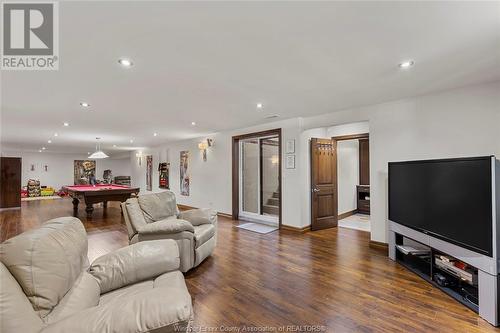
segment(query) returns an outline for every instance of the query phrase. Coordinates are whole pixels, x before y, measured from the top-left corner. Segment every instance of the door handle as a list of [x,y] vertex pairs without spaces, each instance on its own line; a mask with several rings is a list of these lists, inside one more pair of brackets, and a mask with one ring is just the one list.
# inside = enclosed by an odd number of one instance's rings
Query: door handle
[[316,188],[313,188],[312,191],[314,193],[320,192],[320,190]]

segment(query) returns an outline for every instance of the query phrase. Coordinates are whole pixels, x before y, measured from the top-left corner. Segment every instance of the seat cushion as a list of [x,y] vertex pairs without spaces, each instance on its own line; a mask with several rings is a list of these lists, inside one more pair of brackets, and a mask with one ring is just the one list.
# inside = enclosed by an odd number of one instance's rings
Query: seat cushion
[[40,227],[21,234],[6,241],[0,245],[0,256],[1,260],[20,285],[31,303],[35,311],[42,317],[46,316],[59,302],[72,287],[84,269],[88,266],[87,249],[87,237],[85,229],[79,219],[72,217],[63,217],[47,221]]
[[138,200],[139,204],[143,212],[146,222],[149,223],[154,222],[165,219],[172,216],[177,216],[178,212],[176,203],[175,194],[170,191],[165,191],[163,192],[155,193],[143,195],[138,196]]
[[110,299],[106,302],[78,313],[45,327],[41,332],[46,333],[59,333],[116,332],[125,333],[152,332],[156,333],[165,332],[184,332],[188,330],[189,324],[193,317],[191,298],[186,288],[163,286],[156,288],[151,288],[140,292],[136,290],[132,293],[133,288],[129,289],[129,293],[125,293]]
[[201,224],[203,225],[195,226],[194,229],[194,233],[196,245],[196,247],[198,247],[206,242],[214,236],[216,231],[214,225],[210,224]]
[[128,297],[142,293],[142,292],[156,288],[174,288],[183,290],[187,290],[183,275],[180,271],[173,271],[161,275],[155,279],[145,281],[134,284],[103,294],[100,299],[99,305],[103,305],[116,300],[123,297]]
[[137,283],[118,289],[108,292],[102,295],[99,301],[99,305],[104,305],[116,299],[129,295],[135,295],[142,292],[153,289],[154,285],[153,280],[148,280]]

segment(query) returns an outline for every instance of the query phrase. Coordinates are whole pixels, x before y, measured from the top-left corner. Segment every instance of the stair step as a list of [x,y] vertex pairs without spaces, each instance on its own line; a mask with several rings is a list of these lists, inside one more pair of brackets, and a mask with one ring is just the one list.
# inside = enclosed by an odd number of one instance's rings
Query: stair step
[[279,206],[279,198],[276,198],[272,197],[274,198],[269,198],[267,201],[267,205],[278,206]]
[[262,210],[263,214],[264,213],[275,215],[279,215],[279,207],[277,206],[267,205],[263,205]]
[[273,193],[272,197],[275,198],[279,198],[279,192],[273,192]]

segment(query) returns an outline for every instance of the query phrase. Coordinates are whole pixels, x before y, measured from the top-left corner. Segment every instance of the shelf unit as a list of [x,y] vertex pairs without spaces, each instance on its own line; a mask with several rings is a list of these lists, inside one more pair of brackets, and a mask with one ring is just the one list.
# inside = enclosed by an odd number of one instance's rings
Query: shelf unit
[[[446,255],[442,252],[399,234],[396,234],[396,245],[404,245],[406,240],[418,244],[420,248],[429,250],[427,255],[420,255],[406,254],[398,249],[396,251],[396,262],[397,262],[417,275],[470,309],[479,314],[479,289],[477,285],[471,285],[450,273],[438,267],[435,262],[435,255]],[[451,286],[443,286],[438,283],[435,278],[435,273],[438,273],[446,277],[448,281],[454,284]],[[471,266],[477,275],[477,268]]]
[[358,213],[365,214],[370,214],[370,186],[368,185],[357,185],[357,207]]
[[[476,312],[484,319],[495,326],[499,325],[500,314],[498,305],[500,286],[500,280],[498,274],[497,256],[490,257],[483,255],[444,241],[394,222],[389,220],[389,257],[459,302],[470,309]],[[465,296],[465,294],[461,289],[445,287],[438,284],[433,278],[436,268],[435,262],[422,262],[421,258],[411,255],[404,255],[397,249],[397,245],[403,244],[406,239],[428,248],[430,252],[429,258],[433,260],[435,254],[444,254],[463,262],[477,270],[477,286],[471,289],[467,289],[469,294],[473,294],[477,300],[477,304],[469,301],[470,295]],[[461,284],[460,287],[469,287]]]

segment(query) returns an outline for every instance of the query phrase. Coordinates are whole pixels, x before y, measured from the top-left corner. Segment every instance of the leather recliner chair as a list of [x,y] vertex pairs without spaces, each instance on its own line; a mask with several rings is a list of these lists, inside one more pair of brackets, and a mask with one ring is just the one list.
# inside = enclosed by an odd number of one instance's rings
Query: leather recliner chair
[[25,232],[0,244],[0,329],[1,333],[64,332],[122,332],[168,332],[187,331],[193,316],[191,300],[182,274],[179,270],[179,255],[176,243],[171,240],[160,240],[131,245],[105,255],[97,259],[89,266],[87,255],[87,238],[85,229],[78,218],[64,217],[48,221],[39,228]]
[[197,266],[212,253],[216,246],[217,234],[217,213],[211,209],[195,209],[179,212],[176,202],[175,194],[171,190],[157,193],[141,195],[136,198],[131,198],[122,204],[122,209],[127,227],[130,244],[157,239],[172,239],[176,241],[180,251],[180,271],[185,272]]

